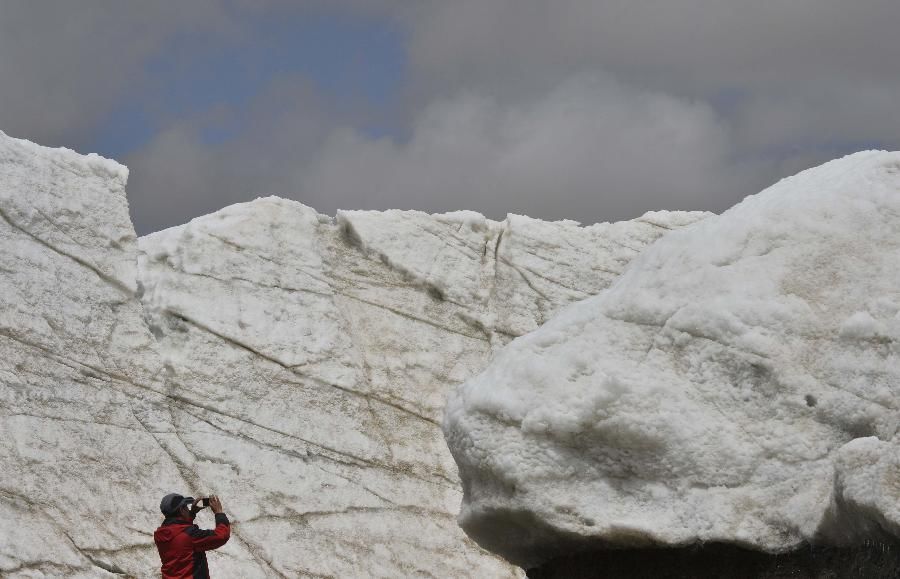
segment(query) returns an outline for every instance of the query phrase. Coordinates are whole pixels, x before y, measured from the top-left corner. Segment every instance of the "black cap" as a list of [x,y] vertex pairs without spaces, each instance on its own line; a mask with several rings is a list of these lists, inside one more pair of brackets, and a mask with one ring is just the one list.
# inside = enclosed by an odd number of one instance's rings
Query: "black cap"
[[177,514],[180,508],[188,505],[194,502],[194,497],[185,497],[176,493],[170,493],[163,497],[160,504],[161,511],[164,515],[169,516]]

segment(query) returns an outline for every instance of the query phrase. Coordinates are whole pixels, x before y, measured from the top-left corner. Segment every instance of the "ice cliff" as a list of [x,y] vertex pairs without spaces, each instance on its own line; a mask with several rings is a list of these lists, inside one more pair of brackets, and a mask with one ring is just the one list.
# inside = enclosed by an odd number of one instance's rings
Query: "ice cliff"
[[809,544],[848,546],[900,538],[900,455],[897,442],[900,370],[900,153],[862,152],[784,180],[723,213],[668,235],[637,257],[606,291],[569,307],[535,331],[501,349],[484,372],[462,385],[447,403],[444,429],[465,487],[460,525],[481,545],[520,565],[531,566],[581,549],[672,547],[711,541],[779,554]]
[[[220,493],[234,522],[233,540],[209,557],[215,577],[516,577],[521,571],[478,548],[456,525],[462,492],[440,428],[445,397],[456,385],[476,375],[505,343],[537,328],[565,306],[604,291],[654,240],[703,218],[702,214],[652,213],[634,221],[581,227],[571,222],[548,223],[514,215],[499,223],[473,213],[343,212],[331,219],[295,202],[270,197],[234,207],[137,240],[129,219],[125,190],[127,170],[113,161],[39,146],[0,134],[0,504],[0,575],[7,577],[156,577],[159,563],[150,533],[159,522],[158,501],[165,492]],[[848,336],[872,324],[860,315],[847,323]],[[828,408],[826,396],[811,391],[822,408]]]

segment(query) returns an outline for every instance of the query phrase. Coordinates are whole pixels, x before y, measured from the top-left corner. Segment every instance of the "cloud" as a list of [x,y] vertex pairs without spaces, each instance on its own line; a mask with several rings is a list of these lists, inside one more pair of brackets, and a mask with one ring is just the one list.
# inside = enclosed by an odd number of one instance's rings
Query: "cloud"
[[[93,146],[112,112],[137,102],[152,109],[147,142],[122,159],[132,168],[129,192],[135,223],[141,232],[181,223],[196,215],[264,193],[296,198],[330,214],[338,208],[476,209],[498,218],[511,211],[546,218],[574,218],[584,222],[631,217],[651,208],[723,209],[779,177],[852,150],[874,146],[900,148],[900,42],[893,29],[900,16],[900,4],[892,0],[780,0],[758,3],[697,0],[642,2],[631,0],[421,0],[214,0],[111,3],[100,0],[57,4],[11,0],[0,11],[0,129],[50,145]],[[392,17],[403,26],[409,67],[395,77],[404,83],[379,113],[338,110],[309,79],[278,76],[262,88],[199,111],[207,102],[173,111],[152,100],[164,78],[147,64],[180,47],[220,54],[266,32],[262,21],[294,22],[307,10],[336,11],[381,21]],[[377,75],[378,61],[361,59],[361,63]],[[179,94],[204,91],[186,85]],[[170,62],[203,63],[203,57]],[[174,76],[190,82],[190,73]]]
[[178,32],[226,29],[227,21],[222,11],[212,9],[215,2],[208,0],[186,3],[172,1],[124,3],[89,0],[81,2],[35,2],[28,0],[11,0],[0,7],[0,124],[5,131],[47,144],[70,144],[88,140],[86,134],[96,122],[116,106],[127,89],[147,81],[143,67],[144,62]]
[[709,106],[659,93],[635,89],[604,75],[575,78],[550,91],[512,105],[472,93],[433,103],[415,120],[410,140],[401,144],[387,138],[374,140],[349,129],[335,133],[310,164],[302,186],[304,200],[319,207],[417,208],[428,211],[475,209],[500,218],[510,211],[550,218],[566,218],[589,221],[631,218],[649,209],[725,209],[746,193],[751,181],[749,171],[734,160],[728,127]]
[[780,90],[759,91],[746,96],[734,109],[733,119],[740,148],[752,151],[774,146],[779,149],[802,148],[812,152],[819,148],[834,149],[850,146],[900,146],[900,116],[895,112],[900,101],[900,78],[891,76],[883,78],[861,81],[838,78],[821,79],[798,86],[789,85]]
[[786,141],[817,141],[813,146],[880,139],[899,146],[900,118],[894,113],[900,94],[900,41],[893,28],[900,19],[900,3],[889,0],[866,0],[850,3],[839,0],[778,0],[770,2],[738,2],[719,0],[670,0],[662,3],[625,0],[460,0],[452,2],[429,2],[426,7],[404,11],[411,31],[410,53],[416,92],[425,102],[460,86],[488,91],[505,100],[533,90],[542,90],[584,72],[608,71],[629,84],[682,97],[705,100],[734,122],[738,142],[755,148],[742,152],[754,155],[767,148],[783,148]]
[[299,187],[298,172],[333,128],[334,114],[308,81],[300,78],[279,78],[258,95],[246,109],[215,108],[193,117],[172,122],[148,143],[123,159],[130,169],[128,188],[129,205],[136,229],[141,234],[184,223],[193,217],[212,212],[230,204],[272,194],[290,197]]
[[[309,95],[297,96],[303,107],[256,107],[250,112],[232,111],[247,128],[234,131],[232,142],[210,144],[203,139],[203,120],[183,119],[171,125],[147,147],[130,157],[135,214],[143,229],[179,222],[153,208],[159,195],[171,195],[195,213],[267,192],[296,198],[328,214],[339,208],[415,208],[431,211],[474,209],[498,218],[512,211],[547,218],[574,218],[585,222],[633,217],[646,210],[665,208],[722,210],[782,176],[860,147],[900,145],[900,117],[893,114],[900,90],[900,43],[893,40],[892,23],[900,19],[900,4],[883,0],[863,0],[852,5],[836,0],[797,0],[759,3],[689,0],[654,3],[619,0],[464,0],[412,3],[383,1],[366,7],[366,14],[390,14],[403,22],[409,34],[409,69],[404,111],[388,137],[374,138]],[[261,103],[281,89],[288,100],[294,88],[269,88]]]
[[[472,209],[500,219],[510,212],[556,219],[567,218],[589,222],[630,218],[652,209],[724,209],[755,189],[754,172],[735,159],[729,128],[708,105],[628,86],[607,75],[591,75],[573,79],[549,91],[512,105],[477,93],[465,93],[430,104],[414,119],[408,139],[369,136],[349,127],[334,129],[327,108],[309,87],[272,87],[239,124],[250,128],[222,146],[203,142],[204,119],[174,126],[127,160],[132,169],[130,196],[138,230],[143,232],[179,223],[178,216],[166,213],[164,208],[182,206],[194,215],[263,193],[292,197],[329,214],[340,208],[414,208],[432,212]],[[271,94],[293,106],[273,106]]]
[[454,86],[477,79],[483,83],[489,78],[509,79],[529,70],[535,76],[556,75],[568,76],[585,68],[605,69],[638,84],[664,83],[671,89],[708,91],[722,85],[780,83],[794,79],[808,80],[837,72],[847,76],[896,76],[900,71],[900,44],[893,40],[895,23],[900,19],[900,5],[889,0],[862,0],[850,4],[841,0],[779,0],[753,3],[718,0],[670,0],[666,2],[636,2],[632,0],[558,0],[552,3],[539,0],[459,0],[452,2],[432,1],[404,12],[412,32],[411,54],[418,71],[433,82],[444,77]]
[[[159,90],[152,90],[160,81],[159,69],[172,69],[183,65],[186,54],[172,51],[172,47],[193,52],[224,50],[229,44],[252,40],[260,31],[254,20],[262,15],[276,21],[280,15],[286,21],[300,18],[314,10],[359,10],[367,14],[381,6],[380,0],[363,11],[360,0],[211,0],[157,0],[145,2],[122,2],[102,0],[81,0],[77,2],[38,2],[31,0],[7,0],[0,7],[0,125],[5,132],[50,145],[62,145],[79,148],[92,144],[97,125],[118,108],[140,101],[148,94],[159,94]],[[169,111],[159,109],[160,103],[139,102],[160,116],[165,117]]]

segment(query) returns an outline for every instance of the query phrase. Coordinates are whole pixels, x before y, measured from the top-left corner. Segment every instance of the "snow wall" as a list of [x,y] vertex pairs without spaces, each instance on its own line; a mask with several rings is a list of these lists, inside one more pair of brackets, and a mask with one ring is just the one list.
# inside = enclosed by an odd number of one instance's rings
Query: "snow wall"
[[468,212],[440,215],[404,211],[340,213],[333,219],[295,202],[271,197],[232,207],[138,240],[129,219],[125,190],[128,169],[112,161],[13,139],[0,133],[0,486],[0,574],[4,577],[157,577],[159,563],[151,534],[160,521],[158,501],[165,492],[219,493],[234,524],[231,542],[208,557],[215,577],[518,577],[522,571],[481,549],[456,526],[462,488],[440,428],[445,398],[453,387],[477,374],[503,345],[539,327],[564,306],[602,292],[654,241],[708,216],[695,213],[652,213],[633,221],[581,227],[571,222],[548,223],[514,215],[499,223]]

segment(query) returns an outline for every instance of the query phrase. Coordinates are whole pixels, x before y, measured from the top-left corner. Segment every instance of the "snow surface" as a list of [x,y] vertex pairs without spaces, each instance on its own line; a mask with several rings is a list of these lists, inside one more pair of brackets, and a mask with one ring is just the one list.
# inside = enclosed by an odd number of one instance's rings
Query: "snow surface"
[[518,564],[529,566],[574,549],[658,545],[683,545],[699,541],[722,541],[779,553],[809,542],[842,545],[900,534],[900,463],[897,446],[900,319],[900,153],[863,152],[837,160],[785,180],[725,212],[668,235],[636,258],[608,290],[569,307],[537,330],[503,348],[484,372],[462,385],[448,401],[443,427],[465,487],[460,524],[479,544]]
[[7,577],[110,577],[118,562],[127,559],[130,569],[154,569],[157,564],[146,546],[156,519],[154,512],[161,491],[186,485],[168,454],[161,452],[147,420],[166,406],[166,391],[156,377],[162,369],[154,339],[143,322],[141,305],[135,298],[137,242],[129,220],[124,188],[126,168],[95,156],[84,157],[63,149],[48,149],[0,134],[0,312],[0,489],[0,575]]
[[515,577],[522,572],[478,548],[458,527],[454,518],[463,493],[439,426],[446,394],[482,369],[497,349],[543,323],[564,306],[606,289],[644,248],[673,229],[701,220],[705,214],[655,213],[630,222],[581,227],[571,222],[547,223],[515,215],[496,223],[469,211],[435,216],[416,212],[341,212],[334,220],[296,203],[272,197],[233,207],[136,241],[123,188],[128,170],[113,162],[0,136],[0,433],[0,576],[155,577],[159,561],[150,534],[159,522],[158,500],[166,492],[219,493],[234,524],[231,542],[209,556],[216,577],[326,576],[349,577]]

